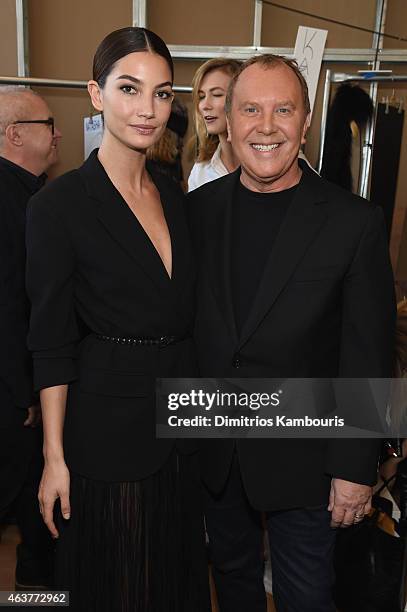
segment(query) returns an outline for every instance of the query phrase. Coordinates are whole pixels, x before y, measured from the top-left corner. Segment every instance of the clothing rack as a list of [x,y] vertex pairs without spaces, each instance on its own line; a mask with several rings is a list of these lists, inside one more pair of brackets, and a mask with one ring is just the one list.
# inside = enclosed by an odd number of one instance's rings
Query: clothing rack
[[[348,83],[350,82],[375,84],[382,83],[407,83],[407,75],[391,74],[378,74],[373,71],[367,71],[357,74],[350,74],[335,72],[327,69],[324,88],[319,151],[318,172],[321,172],[323,161],[323,157],[328,114],[331,95],[331,83]],[[374,131],[374,118],[367,129],[362,149],[362,164],[358,189],[358,194],[366,199],[369,195],[369,177],[372,157],[373,153]]]

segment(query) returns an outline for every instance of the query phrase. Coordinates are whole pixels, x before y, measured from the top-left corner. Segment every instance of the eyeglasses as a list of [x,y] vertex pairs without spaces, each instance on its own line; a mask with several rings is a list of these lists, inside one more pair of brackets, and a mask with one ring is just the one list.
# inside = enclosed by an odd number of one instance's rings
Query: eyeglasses
[[48,119],[30,120],[21,120],[13,122],[13,125],[20,124],[42,124],[49,125],[51,128],[52,135],[54,135],[54,132],[55,122],[53,117],[49,117]]

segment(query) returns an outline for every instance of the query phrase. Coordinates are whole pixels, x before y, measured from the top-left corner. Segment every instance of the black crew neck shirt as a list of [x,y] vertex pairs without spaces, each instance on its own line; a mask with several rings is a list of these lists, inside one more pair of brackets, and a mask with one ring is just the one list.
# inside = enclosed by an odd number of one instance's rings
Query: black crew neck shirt
[[298,185],[283,191],[271,193],[264,193],[254,192],[248,189],[239,181],[236,190],[233,207],[232,223],[231,287],[237,331],[240,333],[249,313],[263,274],[265,267],[286,213],[295,195]]

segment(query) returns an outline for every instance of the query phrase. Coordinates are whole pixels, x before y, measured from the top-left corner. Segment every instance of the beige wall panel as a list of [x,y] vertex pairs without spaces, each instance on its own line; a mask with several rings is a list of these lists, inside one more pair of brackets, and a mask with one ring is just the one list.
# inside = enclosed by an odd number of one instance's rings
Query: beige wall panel
[[[28,0],[29,16],[30,66],[32,76],[41,77],[86,80],[91,77],[92,59],[97,46],[104,36],[112,30],[132,24],[132,0],[117,0],[113,2],[101,2],[97,0],[72,0],[63,2],[52,0]],[[50,172],[51,176],[62,173],[83,163],[83,117],[89,113],[90,103],[86,92],[70,90],[38,88],[38,92],[46,98],[55,116],[57,124],[64,135],[60,147],[60,163]]]
[[244,46],[251,45],[253,40],[254,10],[254,0],[207,0],[202,3],[192,0],[148,0],[147,22],[149,27],[163,38],[167,44],[210,45],[231,45]]
[[32,75],[40,77],[78,79],[86,79],[90,76],[93,55],[98,44],[109,32],[118,28],[132,25],[132,5],[131,0],[117,0],[113,2],[101,2],[97,0],[72,0],[62,2],[53,0],[28,0],[29,16],[30,62]]
[[18,71],[17,52],[16,18],[15,0],[0,0],[0,74],[3,76],[16,76]]
[[91,108],[89,97],[86,90],[76,90],[70,89],[65,90],[58,88],[35,88],[36,91],[45,98],[56,121],[56,126],[62,133],[62,138],[59,143],[59,160],[57,164],[50,169],[48,173],[51,179],[70,170],[78,167],[83,163],[84,159],[83,126],[83,118],[89,115]]
[[[362,32],[335,24],[325,22],[319,19],[308,17],[287,11],[279,8],[264,4],[263,9],[262,34],[262,45],[276,47],[294,47],[298,26],[301,25],[328,30],[327,47],[334,48],[370,48],[372,43],[372,34]],[[340,2],[321,0],[279,0],[279,4],[292,8],[352,24],[361,27],[373,29],[375,24],[376,0],[344,0]]]
[[[406,26],[407,22],[407,4],[406,0],[389,0],[387,4],[385,33],[407,38],[407,30]],[[384,38],[383,43],[384,48],[407,49],[407,41],[400,41]]]

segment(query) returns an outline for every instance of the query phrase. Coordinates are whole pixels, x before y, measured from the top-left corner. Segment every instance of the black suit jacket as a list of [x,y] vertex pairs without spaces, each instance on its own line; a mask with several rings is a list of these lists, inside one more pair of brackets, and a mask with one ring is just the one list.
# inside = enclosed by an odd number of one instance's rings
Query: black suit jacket
[[71,469],[88,477],[109,481],[123,481],[144,478],[161,467],[173,447],[173,440],[155,440],[154,390],[155,376],[187,376],[195,373],[195,359],[191,338],[167,347],[149,346],[127,346],[99,340],[95,334],[117,337],[160,337],[164,335],[185,336],[191,329],[193,317],[193,270],[188,231],[184,216],[183,195],[173,182],[158,174],[153,178],[160,194],[171,237],[173,256],[173,278],[169,278],[159,256],[142,227],[108,177],[94,151],[82,167],[55,180],[30,201],[27,228],[27,288],[32,303],[29,343],[34,359],[34,381],[37,389],[70,383],[64,431],[65,457]]
[[40,428],[34,429],[22,425],[27,417],[27,408],[36,402],[33,388],[31,355],[27,347],[27,338],[29,318],[29,304],[25,289],[25,232],[26,210],[29,198],[43,186],[46,176],[38,177],[6,159],[0,157],[0,349],[0,515],[7,510],[18,494],[27,476],[27,471],[35,450],[41,456],[39,439],[41,435]]
[[[240,177],[240,170],[205,185],[188,196],[193,242],[198,263],[198,301],[195,332],[200,369],[202,376],[295,378],[334,377],[390,377],[392,372],[395,313],[393,283],[382,213],[379,208],[329,183],[302,164],[303,176],[269,257],[249,315],[239,336],[236,330],[230,283],[231,224],[234,189]],[[331,475],[359,483],[372,484],[376,479],[378,442],[367,440],[241,439],[236,442],[243,479],[249,498],[255,507],[265,510],[326,503]],[[220,491],[226,480],[235,443],[231,440],[212,440],[202,443],[201,459],[204,481],[213,492]]]
[[39,178],[13,163],[0,157],[0,281],[1,285],[0,298],[0,335],[2,339],[0,346],[0,402],[1,406],[0,427],[23,422],[27,416],[26,409],[34,403],[31,357],[27,347],[27,338],[29,318],[29,305],[25,288],[25,229],[27,204],[31,196],[43,186],[45,175]]

